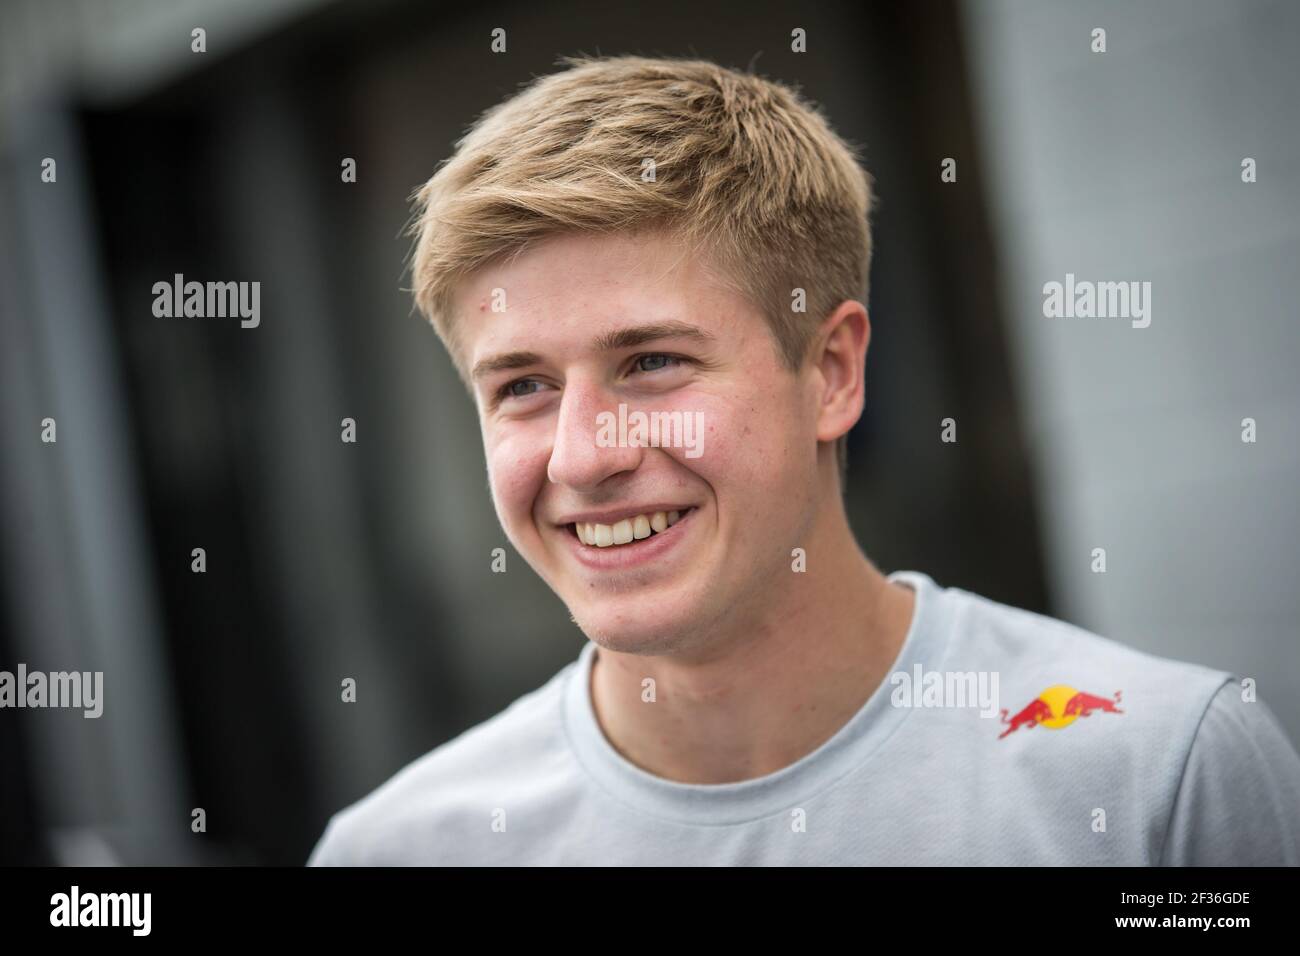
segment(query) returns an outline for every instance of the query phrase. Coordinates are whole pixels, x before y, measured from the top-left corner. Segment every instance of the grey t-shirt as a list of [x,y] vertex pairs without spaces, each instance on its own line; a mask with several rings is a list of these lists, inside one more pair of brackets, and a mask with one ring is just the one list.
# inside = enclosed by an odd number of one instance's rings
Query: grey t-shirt
[[[622,757],[604,737],[593,711],[589,689],[594,643],[539,689],[411,763],[369,795],[333,815],[307,864],[314,865],[1300,865],[1300,758],[1272,713],[1249,695],[1237,675],[1144,654],[1071,625],[936,583],[924,573],[900,570],[889,577],[917,590],[915,615],[891,675],[833,737],[793,764],[761,778],[720,785],[681,784],[647,773]],[[1001,704],[990,708],[988,692],[995,685]]]

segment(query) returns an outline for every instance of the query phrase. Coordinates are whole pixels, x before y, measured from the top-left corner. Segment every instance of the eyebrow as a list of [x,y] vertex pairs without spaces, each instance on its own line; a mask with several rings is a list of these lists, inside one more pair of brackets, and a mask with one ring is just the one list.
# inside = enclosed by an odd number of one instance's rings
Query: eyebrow
[[[686,338],[701,342],[715,342],[715,336],[706,330],[682,321],[671,320],[611,331],[598,337],[593,344],[595,351],[606,352],[632,348],[666,338]],[[470,377],[475,380],[495,372],[521,368],[541,363],[542,359],[538,352],[516,351],[489,357],[477,362]]]

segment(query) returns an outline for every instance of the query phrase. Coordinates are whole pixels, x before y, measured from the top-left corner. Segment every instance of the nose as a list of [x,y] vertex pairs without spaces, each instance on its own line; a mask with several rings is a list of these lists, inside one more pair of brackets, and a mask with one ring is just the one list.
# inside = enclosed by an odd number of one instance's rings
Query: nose
[[[582,492],[594,492],[607,478],[620,473],[634,471],[640,463],[644,449],[637,447],[621,447],[618,424],[619,416],[618,403],[600,385],[570,379],[561,398],[547,475],[551,481]],[[612,427],[605,427],[602,433],[614,439],[611,447],[605,447],[596,440],[603,420],[607,423],[612,419]]]

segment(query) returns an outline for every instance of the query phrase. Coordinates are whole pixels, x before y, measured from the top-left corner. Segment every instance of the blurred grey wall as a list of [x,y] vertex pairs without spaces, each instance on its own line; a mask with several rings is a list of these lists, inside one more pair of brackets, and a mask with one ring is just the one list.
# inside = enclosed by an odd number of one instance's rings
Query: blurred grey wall
[[[189,33],[197,25],[208,31],[211,57],[217,61],[325,0],[63,0],[1,0],[0,5],[0,394],[5,412],[0,431],[6,453],[0,461],[1,575],[14,624],[0,668],[23,661],[36,670],[102,671],[110,700],[103,718],[85,721],[78,711],[56,711],[22,722],[21,752],[28,767],[35,816],[48,839],[52,863],[79,864],[228,862],[186,837],[191,807],[212,808],[189,776],[178,704],[146,521],[145,493],[120,372],[88,163],[73,106],[130,101],[196,69]],[[47,415],[57,422],[58,442],[38,447],[31,426]],[[36,172],[45,157],[58,157],[57,189],[41,184]],[[8,774],[19,760],[0,752],[0,773]],[[29,836],[4,829],[0,842]]]
[[[1295,307],[1300,298],[1300,132],[1300,5],[1289,2],[1186,0],[1087,3],[968,0],[963,6],[982,147],[1003,267],[1002,279],[1032,459],[1037,470],[1050,585],[1062,617],[1144,650],[1234,670],[1257,679],[1260,694],[1300,742],[1300,588],[1296,588],[1300,530],[1300,328]],[[1122,319],[1044,318],[1043,285],[1067,275],[1093,281],[1151,281],[1151,325],[1141,329]],[[1257,182],[1243,183],[1241,163],[1246,156],[1257,160]],[[1240,440],[1244,418],[1257,420],[1257,443]],[[1106,548],[1107,571],[1092,572],[1092,549]],[[1106,29],[1106,53],[1091,51],[1093,28]]]
[[7,107],[51,87],[75,87],[81,99],[109,101],[142,94],[196,68],[188,40],[192,29],[199,26],[208,32],[211,54],[215,58],[250,43],[307,10],[326,5],[336,0],[0,0],[0,127]]

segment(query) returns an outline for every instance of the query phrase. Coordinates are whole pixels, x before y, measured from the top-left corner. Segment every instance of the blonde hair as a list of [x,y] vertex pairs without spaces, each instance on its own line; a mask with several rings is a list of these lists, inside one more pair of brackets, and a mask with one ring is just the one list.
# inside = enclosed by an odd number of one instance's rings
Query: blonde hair
[[[482,266],[520,252],[541,239],[564,232],[623,233],[663,230],[706,257],[734,289],[749,299],[764,316],[787,368],[798,370],[821,321],[846,299],[867,299],[872,248],[869,218],[873,201],[871,177],[857,160],[857,149],[840,138],[814,106],[783,84],[697,59],[580,56],[560,58],[568,69],[536,79],[515,95],[485,112],[428,181],[413,194],[415,245],[411,265],[416,306],[433,324],[462,376],[467,376],[451,305],[458,281]],[[806,291],[805,312],[792,310],[796,288]],[[642,175],[646,159],[654,161],[653,181]]]

